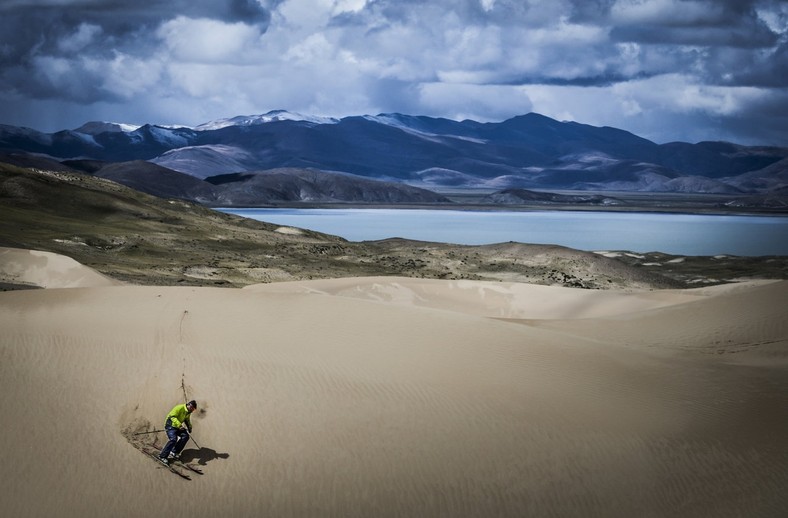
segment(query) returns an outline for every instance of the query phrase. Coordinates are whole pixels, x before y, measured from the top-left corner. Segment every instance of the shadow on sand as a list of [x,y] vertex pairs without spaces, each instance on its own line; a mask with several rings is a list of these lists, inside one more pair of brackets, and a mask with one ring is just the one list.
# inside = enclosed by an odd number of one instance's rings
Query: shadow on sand
[[181,455],[181,459],[185,462],[191,462],[196,461],[199,465],[204,466],[209,462],[218,459],[225,459],[229,458],[229,453],[220,453],[210,448],[202,447],[199,449],[192,449],[184,450]]

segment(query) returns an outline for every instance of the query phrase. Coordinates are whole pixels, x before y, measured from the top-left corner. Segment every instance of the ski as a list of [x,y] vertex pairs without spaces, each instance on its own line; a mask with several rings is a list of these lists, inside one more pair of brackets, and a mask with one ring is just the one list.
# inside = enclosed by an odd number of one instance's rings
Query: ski
[[188,474],[184,473],[170,464],[164,464],[160,459],[157,454],[147,454],[159,464],[165,467],[170,471],[175,474],[186,480],[191,480],[191,478]]
[[[202,475],[205,473],[199,468],[190,463],[185,462],[179,459],[174,459],[170,458],[170,465],[176,464],[178,466],[189,470],[195,473]],[[153,446],[143,446],[146,453],[151,454],[155,453],[158,460],[158,450],[154,450]]]
[[188,474],[184,473],[175,467],[170,464],[165,464],[160,460],[158,451],[154,451],[151,449],[143,447],[140,451],[147,455],[151,458],[159,465],[167,468],[173,473],[177,475],[186,480],[191,480],[191,478]]
[[202,475],[205,473],[199,468],[190,463],[187,463],[180,460],[172,460],[170,461],[176,463],[179,467],[183,467],[195,473]]

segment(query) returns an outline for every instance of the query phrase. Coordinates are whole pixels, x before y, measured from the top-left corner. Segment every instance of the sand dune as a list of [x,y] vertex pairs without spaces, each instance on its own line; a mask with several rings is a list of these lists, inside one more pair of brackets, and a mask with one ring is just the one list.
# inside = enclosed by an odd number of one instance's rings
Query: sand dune
[[[305,293],[322,294],[375,301],[396,305],[426,307],[495,318],[524,319],[561,319],[594,318],[625,314],[698,300],[716,294],[728,291],[739,285],[719,286],[686,290],[670,290],[640,291],[588,290],[507,282],[454,280],[450,281],[426,279],[385,277],[366,277],[361,282],[358,278],[252,285],[243,289],[270,293],[299,291]],[[757,285],[771,281],[752,281],[749,285]]]
[[[358,278],[251,286],[245,289],[107,286],[0,292],[0,430],[6,449],[0,483],[5,516],[687,516],[783,516],[788,505],[788,447],[788,365],[783,361],[788,341],[784,312],[788,282],[762,283],[693,290],[622,293],[500,283],[436,281],[389,278]],[[160,427],[168,409],[186,396],[202,404],[193,431],[201,449],[190,447],[184,457],[202,464],[205,474],[187,482],[158,467],[128,443],[132,433]]]
[[89,268],[66,256],[49,252],[0,247],[0,283],[34,287],[55,288],[87,287],[120,285],[120,282],[103,275]]

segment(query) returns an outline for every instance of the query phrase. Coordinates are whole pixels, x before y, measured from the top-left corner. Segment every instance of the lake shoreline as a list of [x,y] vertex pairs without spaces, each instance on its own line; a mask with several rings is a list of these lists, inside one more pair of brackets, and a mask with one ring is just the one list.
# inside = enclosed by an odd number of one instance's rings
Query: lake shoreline
[[569,203],[548,203],[494,204],[480,202],[486,193],[474,192],[441,192],[453,203],[374,203],[352,202],[287,202],[252,205],[233,205],[205,204],[211,208],[230,208],[234,209],[251,208],[332,209],[404,209],[477,211],[482,212],[504,211],[523,212],[548,211],[576,211],[599,212],[693,214],[712,215],[771,216],[788,216],[788,206],[781,207],[751,206],[728,206],[724,204],[737,199],[746,199],[744,195],[734,198],[729,195],[706,194],[568,191],[555,191],[556,194],[595,195],[607,196],[622,201],[621,205]]
[[212,209],[320,209],[333,210],[356,209],[421,210],[480,212],[541,212],[546,211],[585,212],[638,213],[679,214],[690,215],[729,216],[765,216],[788,217],[788,210],[764,209],[756,210],[736,208],[714,209],[701,207],[693,208],[665,207],[632,207],[569,205],[546,205],[542,204],[522,205],[426,204],[407,203],[391,204],[372,204],[341,202],[291,202],[285,203],[250,205],[204,205]]

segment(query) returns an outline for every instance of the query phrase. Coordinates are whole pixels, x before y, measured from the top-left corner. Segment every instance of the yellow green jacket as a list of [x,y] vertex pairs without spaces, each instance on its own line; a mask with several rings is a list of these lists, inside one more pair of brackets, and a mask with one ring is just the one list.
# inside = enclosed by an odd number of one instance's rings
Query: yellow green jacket
[[168,423],[175,428],[180,428],[183,423],[185,423],[189,431],[191,431],[190,414],[187,409],[185,404],[175,405],[165,420],[165,424]]

